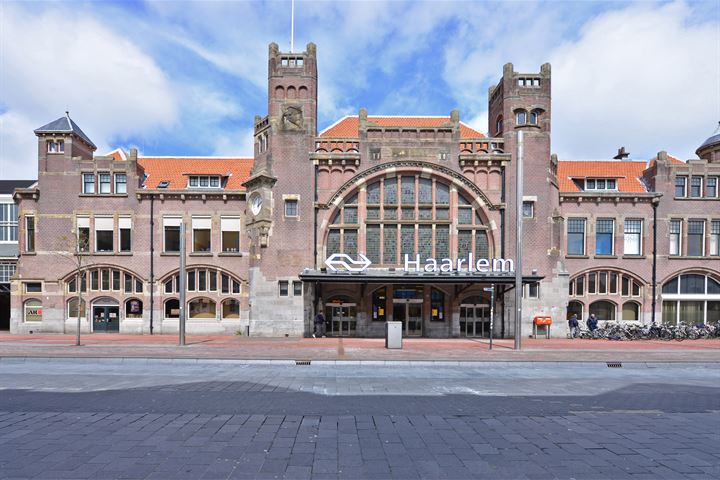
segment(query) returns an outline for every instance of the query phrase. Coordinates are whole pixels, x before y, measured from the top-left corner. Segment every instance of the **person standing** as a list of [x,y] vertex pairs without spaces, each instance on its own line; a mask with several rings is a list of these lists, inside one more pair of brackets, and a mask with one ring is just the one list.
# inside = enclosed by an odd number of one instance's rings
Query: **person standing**
[[594,332],[598,327],[598,321],[595,315],[596,314],[591,314],[588,318],[586,323],[588,328],[590,332]]
[[579,325],[577,315],[575,314],[574,313],[568,321],[569,328],[570,332],[570,338],[573,339],[577,337],[577,330]]

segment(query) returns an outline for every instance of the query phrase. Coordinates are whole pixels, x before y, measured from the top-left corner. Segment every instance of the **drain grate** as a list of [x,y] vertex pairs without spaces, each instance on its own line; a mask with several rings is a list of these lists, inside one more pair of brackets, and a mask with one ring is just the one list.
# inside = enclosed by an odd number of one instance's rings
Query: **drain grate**
[[311,365],[311,360],[296,360],[295,363],[297,365]]
[[607,362],[607,367],[610,368],[622,368],[622,363],[620,362]]

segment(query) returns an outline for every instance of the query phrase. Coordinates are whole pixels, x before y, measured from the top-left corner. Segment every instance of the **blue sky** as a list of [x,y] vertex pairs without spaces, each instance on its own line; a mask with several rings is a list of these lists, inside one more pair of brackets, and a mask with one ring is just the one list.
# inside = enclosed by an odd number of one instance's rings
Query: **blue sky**
[[[459,107],[462,120],[486,132],[487,87],[498,81],[504,63],[513,62],[517,71],[534,72],[546,61],[553,65],[553,151],[568,159],[609,158],[623,144],[634,158],[649,158],[662,149],[682,158],[693,158],[695,148],[712,133],[720,117],[720,2],[424,2],[412,1],[322,2],[296,1],[295,50],[312,40],[318,47],[320,128],[365,106],[371,114],[444,115]],[[12,2],[0,1],[0,178],[33,178],[36,174],[36,146],[32,130],[62,115],[65,109],[99,147],[98,153],[135,146],[146,155],[249,155],[252,150],[251,130],[254,114],[266,115],[267,44],[275,40],[284,52],[289,50],[290,2]]]

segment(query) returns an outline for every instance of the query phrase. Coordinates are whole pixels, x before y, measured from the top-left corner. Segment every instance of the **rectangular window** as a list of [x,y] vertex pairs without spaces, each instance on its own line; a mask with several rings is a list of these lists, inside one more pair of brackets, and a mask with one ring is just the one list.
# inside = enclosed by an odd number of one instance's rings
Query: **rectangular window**
[[289,282],[287,281],[280,281],[278,282],[279,288],[279,295],[282,296],[288,296],[289,294]]
[[77,223],[77,232],[78,252],[90,252],[90,218],[85,216],[86,217],[77,217],[76,221]]
[[115,194],[127,194],[127,177],[126,173],[115,173]]
[[220,176],[210,176],[204,175],[200,176],[196,175],[190,175],[188,182],[188,186],[192,188],[220,188]]
[[298,217],[298,199],[286,199],[285,202],[285,217]]
[[187,272],[187,290],[190,291],[195,291],[196,289],[196,272],[195,270],[191,270]]
[[95,177],[93,173],[85,173],[82,175],[83,181],[83,194],[95,194]]
[[25,252],[35,252],[35,216],[26,216],[25,219]]
[[669,229],[669,255],[673,256],[677,256],[681,255],[681,236],[682,220],[670,220]]
[[110,290],[110,271],[106,269],[105,270],[101,270],[101,290],[106,291]]
[[132,242],[131,241],[132,221],[130,217],[120,217],[118,226],[119,230],[119,248],[121,252],[130,252],[131,250]]
[[528,298],[538,298],[539,296],[539,282],[534,282],[536,283],[532,283],[528,284]]
[[217,272],[213,270],[208,271],[209,287],[209,291],[217,291]]
[[125,272],[124,277],[124,293],[132,293],[133,289],[133,277]]
[[240,235],[241,219],[238,217],[221,217],[222,252],[231,253],[238,253],[240,250]]
[[596,284],[597,274],[595,273],[589,273],[588,276],[588,294],[595,294],[597,290],[596,289]]
[[687,247],[687,256],[704,256],[704,234],[705,220],[688,220]]
[[617,294],[618,281],[618,274],[610,271],[609,276],[609,293],[612,294]]
[[568,238],[567,255],[585,255],[585,219],[576,218],[568,219],[568,225],[567,229],[568,233]]
[[40,282],[28,282],[24,284],[25,286],[25,292],[28,293],[40,293],[42,290],[42,283]]
[[16,270],[16,264],[8,262],[9,263],[0,263],[0,283],[9,283],[11,278],[15,274]]
[[614,219],[598,219],[596,223],[596,255],[613,255],[614,231]]
[[110,173],[98,173],[99,193],[102,194],[111,194],[111,177]]
[[163,217],[164,239],[164,252],[180,252],[180,225],[182,221],[181,217]]
[[707,177],[706,192],[706,196],[710,198],[718,198],[718,177]]
[[397,225],[383,225],[383,263],[390,265],[397,264]]
[[118,270],[112,270],[112,290],[117,291],[119,291],[121,287],[121,277],[120,273],[122,273]]
[[0,242],[16,242],[18,233],[18,206],[13,203],[8,203],[6,204],[0,204]]
[[607,292],[607,272],[598,272],[598,293],[601,294],[606,294]]
[[641,255],[642,251],[642,220],[638,219],[625,219],[624,236],[624,255]]
[[713,220],[711,223],[710,246],[710,256],[720,256],[720,220]]
[[691,198],[698,198],[702,197],[702,189],[703,177],[699,176],[691,176],[691,183],[690,194]]
[[576,296],[583,296],[584,294],[584,281],[585,277],[584,276],[580,276],[576,279],[575,286],[575,292]]
[[199,270],[197,276],[198,274],[198,291],[206,291],[207,289],[207,274],[205,270]]
[[522,214],[524,218],[533,218],[534,216],[534,202],[530,201],[524,201],[522,207]]
[[624,296],[630,296],[630,281],[629,277],[625,276],[622,276],[621,286],[621,295]]
[[211,252],[211,217],[192,217],[193,241],[193,252]]
[[92,270],[91,273],[91,290],[95,291],[99,290],[99,271],[97,270]]
[[303,292],[302,282],[300,281],[293,281],[293,296],[302,296]]
[[50,153],[64,153],[64,140],[62,140],[52,141],[52,140],[47,142],[47,152]]
[[687,181],[687,177],[681,176],[677,176],[675,180],[675,197],[679,198],[683,198],[687,196],[686,185]]
[[114,221],[112,217],[95,217],[95,233],[96,245],[95,252],[114,252],[114,247],[113,237],[114,235]]

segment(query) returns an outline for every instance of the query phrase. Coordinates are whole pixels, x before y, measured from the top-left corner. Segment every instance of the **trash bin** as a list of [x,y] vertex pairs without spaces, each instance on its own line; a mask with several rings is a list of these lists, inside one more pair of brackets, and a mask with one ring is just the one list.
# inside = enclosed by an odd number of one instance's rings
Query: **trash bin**
[[403,323],[398,321],[386,321],[385,342],[385,347],[388,349],[402,349],[402,327]]

